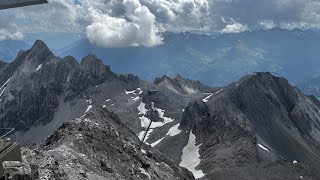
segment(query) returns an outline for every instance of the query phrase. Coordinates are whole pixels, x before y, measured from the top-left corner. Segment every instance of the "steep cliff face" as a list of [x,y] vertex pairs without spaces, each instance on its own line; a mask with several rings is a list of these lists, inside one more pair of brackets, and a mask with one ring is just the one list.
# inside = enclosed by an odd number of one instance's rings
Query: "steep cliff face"
[[69,122],[65,123],[57,130],[42,144],[36,150],[28,150],[24,152],[24,166],[30,167],[29,174],[38,179],[132,179],[157,179],[190,180],[194,179],[191,173],[185,169],[178,166],[154,149],[149,147],[145,146],[140,150],[138,149],[139,141],[137,136],[123,124],[116,114],[109,112],[103,108],[93,108],[80,118],[77,118]]
[[177,77],[171,78],[165,75],[160,78],[156,78],[153,83],[159,87],[161,87],[166,88],[177,93],[188,94],[194,94],[196,93],[205,91],[210,89],[210,88],[204,85],[199,81],[190,80],[185,78],[180,75],[175,76]]
[[202,169],[208,178],[221,178],[223,179],[240,177],[246,179],[254,178],[263,179],[263,178],[280,179],[290,178],[295,179],[311,175],[308,171],[312,172],[315,177],[319,177],[318,170],[320,160],[319,155],[319,114],[319,102],[312,98],[304,95],[298,90],[289,85],[285,79],[276,77],[268,73],[257,73],[256,75],[248,76],[243,78],[238,82],[230,85],[215,93],[209,98],[205,102],[199,101],[191,103],[186,109],[182,119],[180,128],[195,134],[197,143],[201,144],[199,152],[202,160],[197,168]]
[[[89,55],[83,58],[80,64],[73,57],[69,56],[62,59],[54,55],[42,41],[36,41],[30,50],[25,51],[21,51],[15,61],[2,67],[0,79],[1,84],[0,95],[0,127],[15,127],[18,131],[23,133],[31,128],[40,127],[44,126],[54,121],[54,125],[48,128],[48,134],[45,129],[43,136],[39,131],[41,128],[31,130],[38,133],[30,133],[28,143],[32,141],[39,142],[49,135],[65,121],[82,115],[90,102],[91,93],[95,93],[96,86],[103,84],[108,88],[103,92],[111,92],[107,94],[117,94],[121,92],[125,89],[137,86],[140,82],[139,78],[134,76],[118,76],[111,71],[109,66],[104,65],[100,59],[93,55]],[[34,135],[37,139],[31,140]]]

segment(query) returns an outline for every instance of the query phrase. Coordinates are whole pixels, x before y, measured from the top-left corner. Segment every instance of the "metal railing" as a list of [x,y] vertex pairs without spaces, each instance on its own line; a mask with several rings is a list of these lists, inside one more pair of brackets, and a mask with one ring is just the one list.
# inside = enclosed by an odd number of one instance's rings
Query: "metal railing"
[[3,151],[15,142],[15,128],[0,128],[0,154]]

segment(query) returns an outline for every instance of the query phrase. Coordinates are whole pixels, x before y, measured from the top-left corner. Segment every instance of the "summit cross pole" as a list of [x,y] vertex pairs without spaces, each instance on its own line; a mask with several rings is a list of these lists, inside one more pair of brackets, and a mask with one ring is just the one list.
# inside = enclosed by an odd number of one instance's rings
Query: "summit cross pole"
[[150,122],[144,134],[143,138],[140,143],[139,148],[140,149],[141,149],[141,145],[142,146],[148,132],[150,128],[152,123],[154,120],[154,113],[155,109],[154,106],[154,102],[151,102],[151,109],[146,113],[149,113],[149,116]]
[[[144,134],[143,138],[140,143],[139,148],[140,150],[142,146],[149,130],[153,121],[154,121],[154,117],[156,110],[154,104],[154,102],[151,102],[151,108],[147,113],[148,117],[149,115],[150,122]],[[154,95],[158,93],[158,90],[148,90],[148,94],[149,96]]]

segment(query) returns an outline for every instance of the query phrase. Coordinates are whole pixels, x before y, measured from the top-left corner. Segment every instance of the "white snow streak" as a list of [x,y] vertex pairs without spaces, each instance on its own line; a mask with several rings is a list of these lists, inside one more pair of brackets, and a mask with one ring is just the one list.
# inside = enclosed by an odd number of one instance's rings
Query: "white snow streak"
[[86,113],[92,108],[92,104],[91,106],[90,104],[85,112]]
[[[140,140],[141,142],[144,135],[145,131],[141,131],[138,136],[138,137]],[[153,130],[154,129],[150,129],[147,133],[147,134],[144,141],[146,141],[149,137],[151,133]],[[144,142],[147,144],[149,143]]]
[[12,78],[9,78],[1,87],[0,89],[4,88],[10,80]]
[[222,89],[220,89],[220,90],[215,93],[217,94],[219,93],[224,90]]
[[[209,101],[209,97],[210,99],[212,95],[213,96],[214,93],[205,93],[203,94],[207,94],[210,96],[207,96],[207,97],[203,99],[204,104],[205,103]],[[221,92],[222,91],[224,90],[222,89],[218,90],[220,91],[215,92],[215,94],[217,94]]]
[[144,154],[146,154],[146,151],[143,149],[141,149],[141,152]]
[[136,101],[140,99],[140,97],[138,96],[132,99],[135,101]]
[[293,162],[293,164],[297,164],[298,163],[295,159]]
[[139,106],[137,107],[139,112],[139,114],[141,114],[145,115],[147,111],[145,108],[145,103],[141,102]]
[[36,71],[40,70],[42,68],[43,64],[41,64],[37,67]]
[[143,116],[141,117],[139,117],[141,121],[141,127],[146,128],[147,128],[150,122],[150,119],[146,118],[148,117]]
[[268,152],[269,153],[270,152],[267,148],[260,144],[258,144],[259,147],[264,150]]
[[142,88],[137,88],[136,90],[140,92],[138,94],[140,95],[144,92],[140,89]]
[[175,136],[181,133],[181,129],[180,131],[178,128],[180,125],[180,123],[177,124],[169,129],[168,133],[165,135]]
[[7,85],[11,78],[10,78],[1,86],[0,91],[1,91],[0,96],[1,97],[4,93],[6,89],[6,85]]
[[161,108],[156,108],[157,112],[158,110],[159,116],[159,117],[163,119],[165,121],[161,122],[154,122],[151,124],[151,128],[156,128],[161,127],[166,124],[169,123],[173,122],[174,120],[174,119],[167,117],[164,116],[165,110],[159,109]]
[[2,96],[6,89],[6,88],[7,87],[3,88],[2,92],[0,94],[0,98]]
[[108,102],[112,99],[108,99],[106,101]]
[[160,143],[165,137],[162,138],[151,144],[149,144],[153,147]]
[[195,168],[199,165],[201,161],[200,159],[199,148],[201,145],[201,144],[197,146],[195,145],[196,143],[196,138],[194,134],[190,130],[189,141],[188,139],[188,144],[183,148],[182,161],[179,165],[179,166],[187,168],[190,172],[191,171],[196,179],[197,179],[202,177],[206,175],[201,171],[203,170],[196,170]]
[[204,101],[202,102],[206,102],[204,103],[208,102],[208,100],[212,95],[213,97],[213,93],[205,93],[210,95],[208,96],[202,100]]
[[137,90],[127,91],[125,88],[125,94],[128,94],[126,95],[130,94],[134,94],[135,96],[135,91]]

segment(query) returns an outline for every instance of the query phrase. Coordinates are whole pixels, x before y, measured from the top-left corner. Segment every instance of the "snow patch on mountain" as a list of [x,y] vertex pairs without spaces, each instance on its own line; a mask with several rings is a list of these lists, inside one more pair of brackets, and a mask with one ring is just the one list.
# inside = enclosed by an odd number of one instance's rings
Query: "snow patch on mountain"
[[0,98],[2,96],[6,89],[6,87],[4,87],[1,92],[0,94]]
[[206,175],[201,171],[203,170],[196,170],[196,167],[200,164],[201,160],[200,159],[199,148],[201,145],[200,143],[197,147],[196,144],[196,136],[190,131],[189,139],[187,144],[183,149],[183,153],[181,158],[182,160],[180,164],[179,165],[186,168],[193,173],[194,177],[197,179],[201,178]]
[[[209,97],[210,98],[215,94],[213,93],[203,93],[209,95],[201,101],[203,101],[205,103],[209,101]],[[218,91],[214,93],[217,94],[221,92],[222,91],[224,90],[222,89],[221,89]]]
[[[1,86],[0,90],[1,94],[0,92],[0,97],[3,95],[6,89],[6,87],[11,78],[10,78]],[[0,101],[1,101],[1,100],[0,99]]]
[[94,106],[90,105],[89,105],[86,110],[85,113],[86,113]]
[[9,78],[1,87],[0,89],[2,89],[7,85],[11,78]]
[[142,88],[138,88],[135,90],[137,90],[139,95],[140,95],[144,92],[140,89]]
[[171,127],[166,135],[175,136],[181,133],[181,129],[180,131],[178,128],[180,125],[180,123],[176,124],[176,125]]
[[[145,140],[149,139],[148,138],[148,137],[153,130],[153,129],[161,127],[166,124],[174,121],[174,119],[167,117],[164,116],[165,110],[158,108],[155,107],[154,109],[158,112],[160,118],[163,119],[163,122],[152,122],[150,126],[150,130],[148,132],[147,136]],[[141,102],[138,107],[137,106],[139,112],[138,115],[142,115],[142,116],[138,118],[141,120],[141,127],[146,129],[149,125],[151,121],[150,119],[145,116],[146,115],[148,110],[145,107],[145,103]],[[178,133],[179,135],[180,131],[179,130],[175,130],[179,127],[175,127],[168,130],[170,131],[166,134],[170,134],[172,136],[176,135]],[[153,145],[155,145],[154,146],[162,141],[165,137],[151,144]],[[145,131],[141,131],[138,136],[142,136],[141,139],[142,139],[143,135]]]
[[151,144],[149,144],[153,147],[160,143],[165,137],[164,137],[160,139]]
[[209,94],[207,97],[202,100],[204,103],[208,102],[210,97],[213,96],[213,93],[203,93],[205,94]]
[[139,113],[137,114],[141,114],[145,115],[147,111],[145,107],[145,102],[144,104],[141,100],[141,102],[137,108],[138,108]]
[[[150,129],[147,133],[145,138],[144,143],[149,144],[146,142],[153,130],[154,129]],[[141,131],[138,135],[139,140],[142,141],[144,135],[146,131]]]
[[217,94],[223,91],[223,89],[220,89],[220,90],[215,93]]
[[137,90],[127,91],[125,88],[125,94],[128,94],[126,95],[131,94],[132,94],[136,95],[135,91]]
[[258,144],[259,147],[264,150],[268,152],[269,153],[270,152],[269,149],[268,149],[262,145],[260,144]]
[[40,70],[42,68],[43,64],[40,64],[36,69],[36,71]]

